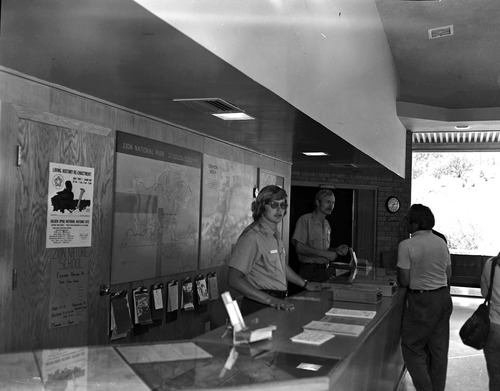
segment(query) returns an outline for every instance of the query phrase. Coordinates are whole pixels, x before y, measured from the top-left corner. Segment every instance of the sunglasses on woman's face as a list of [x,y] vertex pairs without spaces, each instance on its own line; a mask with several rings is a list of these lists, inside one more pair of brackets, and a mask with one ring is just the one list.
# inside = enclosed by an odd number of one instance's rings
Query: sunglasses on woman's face
[[286,210],[288,206],[287,202],[286,201],[280,202],[272,201],[266,204],[273,208],[271,209],[276,209],[279,207],[284,210]]

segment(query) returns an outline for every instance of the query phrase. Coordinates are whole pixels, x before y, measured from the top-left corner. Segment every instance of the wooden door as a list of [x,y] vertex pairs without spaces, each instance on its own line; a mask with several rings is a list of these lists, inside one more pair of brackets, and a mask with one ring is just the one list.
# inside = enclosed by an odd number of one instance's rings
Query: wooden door
[[376,264],[376,236],[377,194],[375,189],[356,189],[354,192],[354,225],[353,229],[355,239],[353,245],[358,258],[366,259],[374,265]]
[[[71,128],[64,127],[64,121],[57,125],[42,116],[39,121],[20,118],[18,122],[18,142],[20,149],[17,173],[14,232],[13,283],[11,314],[11,328],[10,350],[20,350],[101,344],[107,342],[109,296],[100,296],[100,284],[109,284],[110,276],[114,149],[114,143],[111,136],[94,131],[89,124],[72,123]],[[49,163],[55,163],[94,168],[93,195],[88,195],[92,203],[91,247],[46,248],[47,215],[49,179]],[[56,326],[48,319],[54,316],[54,308],[49,305],[54,302],[54,270],[55,265],[80,265],[86,272],[86,283],[80,288],[86,310],[79,311],[80,318],[68,325]]]

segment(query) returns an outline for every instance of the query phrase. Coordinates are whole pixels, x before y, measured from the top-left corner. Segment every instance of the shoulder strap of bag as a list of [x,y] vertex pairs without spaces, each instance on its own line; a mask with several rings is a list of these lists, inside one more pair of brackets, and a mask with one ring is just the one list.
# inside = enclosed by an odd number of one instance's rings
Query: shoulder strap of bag
[[490,281],[488,292],[485,301],[488,305],[491,298],[493,283],[495,271],[498,260],[499,256],[500,258],[500,252],[499,255],[493,259],[491,264]]

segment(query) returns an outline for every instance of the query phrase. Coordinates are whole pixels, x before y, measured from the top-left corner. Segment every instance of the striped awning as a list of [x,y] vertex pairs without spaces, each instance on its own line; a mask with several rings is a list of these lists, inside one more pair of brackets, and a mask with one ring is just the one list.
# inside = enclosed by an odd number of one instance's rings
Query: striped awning
[[413,151],[495,151],[500,151],[500,131],[458,131],[454,132],[414,132],[412,135],[412,147]]

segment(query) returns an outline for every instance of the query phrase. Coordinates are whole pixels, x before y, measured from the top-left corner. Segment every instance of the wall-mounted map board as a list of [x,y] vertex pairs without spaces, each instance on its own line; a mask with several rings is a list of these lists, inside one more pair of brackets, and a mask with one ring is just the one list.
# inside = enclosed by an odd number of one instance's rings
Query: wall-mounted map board
[[111,278],[113,284],[159,277],[165,275],[196,270],[198,265],[199,229],[200,213],[202,154],[185,148],[122,132],[117,132],[116,141],[116,187]]

